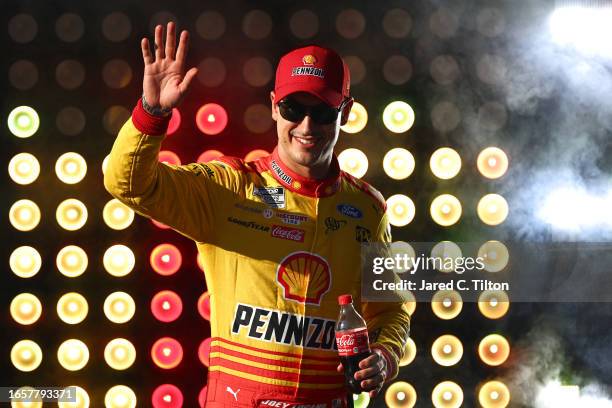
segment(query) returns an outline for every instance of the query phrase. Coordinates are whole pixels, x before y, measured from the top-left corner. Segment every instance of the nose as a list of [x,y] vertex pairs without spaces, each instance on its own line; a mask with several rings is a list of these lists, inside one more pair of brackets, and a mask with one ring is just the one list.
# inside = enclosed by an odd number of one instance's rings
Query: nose
[[299,132],[305,135],[308,135],[312,133],[313,124],[314,124],[312,119],[308,113],[299,124],[297,128]]

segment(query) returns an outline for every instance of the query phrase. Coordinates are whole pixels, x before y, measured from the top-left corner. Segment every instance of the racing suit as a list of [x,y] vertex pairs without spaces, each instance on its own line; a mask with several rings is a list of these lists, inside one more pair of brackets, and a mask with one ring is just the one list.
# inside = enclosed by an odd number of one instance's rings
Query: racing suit
[[103,184],[111,194],[139,214],[158,220],[195,241],[203,260],[211,307],[211,342],[206,407],[300,406],[337,407],[347,406],[343,375],[335,371],[339,361],[335,344],[334,325],[339,310],[337,296],[350,292],[367,323],[371,346],[384,356],[390,369],[390,379],[396,376],[409,328],[409,315],[403,303],[361,302],[360,246],[362,242],[391,241],[383,196],[367,184],[340,170],[335,155],[330,178],[318,181],[299,176],[284,165],[275,150],[271,155],[252,162],[225,156],[211,162],[178,166],[159,163],[158,155],[169,119],[150,115],[139,101],[130,118],[121,129],[112,149]]

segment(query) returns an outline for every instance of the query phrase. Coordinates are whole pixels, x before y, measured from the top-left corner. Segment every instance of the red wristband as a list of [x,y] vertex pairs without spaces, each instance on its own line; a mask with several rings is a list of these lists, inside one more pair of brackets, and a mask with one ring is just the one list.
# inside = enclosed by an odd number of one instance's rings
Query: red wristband
[[142,99],[139,99],[132,113],[132,120],[136,128],[144,134],[151,135],[165,135],[172,115],[162,116],[155,116],[145,111],[142,105]]

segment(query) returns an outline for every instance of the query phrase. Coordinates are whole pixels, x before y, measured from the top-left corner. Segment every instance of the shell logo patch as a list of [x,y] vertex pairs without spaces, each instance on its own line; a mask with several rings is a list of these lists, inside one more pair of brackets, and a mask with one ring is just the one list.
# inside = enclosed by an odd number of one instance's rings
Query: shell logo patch
[[317,58],[313,55],[309,54],[307,55],[305,55],[302,59],[303,64],[306,65],[313,65],[317,62]]
[[329,264],[325,259],[318,255],[303,251],[299,251],[290,254],[281,261],[278,267],[276,276],[277,282],[283,289],[283,295],[285,299],[310,304],[319,305],[323,296],[331,287],[331,274]]

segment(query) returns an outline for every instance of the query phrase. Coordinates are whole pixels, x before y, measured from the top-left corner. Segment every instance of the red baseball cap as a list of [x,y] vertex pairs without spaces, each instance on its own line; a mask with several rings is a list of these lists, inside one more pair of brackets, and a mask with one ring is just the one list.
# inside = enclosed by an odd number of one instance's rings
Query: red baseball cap
[[307,92],[321,99],[332,106],[338,107],[345,98],[349,97],[350,76],[348,67],[337,53],[331,49],[314,45],[310,45],[289,52],[280,59],[276,72],[275,89],[275,103],[277,103],[288,95],[297,92]]

